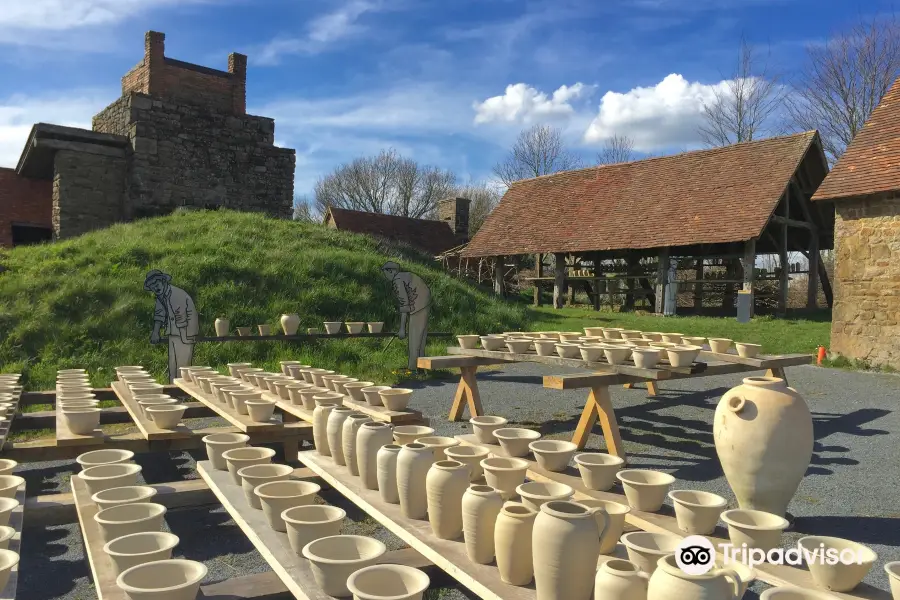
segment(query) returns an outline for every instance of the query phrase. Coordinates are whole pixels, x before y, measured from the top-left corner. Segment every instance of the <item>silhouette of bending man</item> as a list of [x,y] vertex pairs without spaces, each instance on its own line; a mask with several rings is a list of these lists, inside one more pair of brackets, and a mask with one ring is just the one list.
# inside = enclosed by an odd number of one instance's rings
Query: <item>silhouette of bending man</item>
[[167,328],[169,346],[168,350],[169,376],[170,384],[179,376],[179,368],[191,366],[195,339],[199,332],[199,317],[192,299],[183,289],[170,285],[171,276],[158,270],[152,270],[147,274],[144,284],[144,289],[155,294],[156,298],[153,329],[151,335],[151,343],[155,344],[161,341],[160,333],[163,327]]
[[401,339],[408,339],[408,368],[412,371],[417,370],[417,360],[420,356],[424,356],[427,334],[427,325],[431,300],[430,290],[423,280],[414,273],[402,271],[397,262],[388,261],[381,269],[386,278],[392,283],[400,314],[400,324],[397,336]]

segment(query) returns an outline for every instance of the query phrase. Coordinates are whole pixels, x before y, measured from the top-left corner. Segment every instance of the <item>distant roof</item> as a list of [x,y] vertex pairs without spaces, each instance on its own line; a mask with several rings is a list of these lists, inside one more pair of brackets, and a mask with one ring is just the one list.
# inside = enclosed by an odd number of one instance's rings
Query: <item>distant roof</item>
[[795,172],[806,157],[824,163],[818,132],[811,131],[793,135],[674,155],[558,173],[515,182],[463,252],[463,256],[489,256],[557,252],[583,252],[595,250],[634,249],[745,241],[759,236]]
[[412,218],[335,208],[330,208],[325,218],[325,224],[333,220],[337,229],[350,232],[371,235],[404,242],[420,250],[435,256],[460,244],[448,222],[433,220]]
[[840,198],[856,198],[900,189],[900,79],[897,79],[863,126],[814,195],[813,200],[832,200]]

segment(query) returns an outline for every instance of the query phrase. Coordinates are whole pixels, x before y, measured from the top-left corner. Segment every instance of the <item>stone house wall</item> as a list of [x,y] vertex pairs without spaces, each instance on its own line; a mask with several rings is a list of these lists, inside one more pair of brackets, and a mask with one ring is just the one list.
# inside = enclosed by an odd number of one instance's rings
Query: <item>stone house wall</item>
[[124,158],[66,150],[62,150],[55,154],[52,194],[52,221],[55,239],[61,239],[79,235],[111,225],[122,220],[123,211],[126,162]]
[[832,321],[831,351],[847,357],[866,361],[873,365],[887,365],[900,369],[900,193],[853,200],[836,201],[834,303]]
[[51,197],[52,193],[51,182],[19,176],[14,169],[0,167],[0,247],[11,247],[13,243],[12,224],[20,224],[51,228]]

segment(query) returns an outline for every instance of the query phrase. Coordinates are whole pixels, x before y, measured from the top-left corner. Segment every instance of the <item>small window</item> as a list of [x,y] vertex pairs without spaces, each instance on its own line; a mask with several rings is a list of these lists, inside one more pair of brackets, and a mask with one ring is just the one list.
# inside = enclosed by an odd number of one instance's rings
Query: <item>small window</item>
[[53,239],[53,233],[52,228],[28,225],[18,225],[14,224],[12,227],[12,240],[13,246],[29,245],[42,243]]

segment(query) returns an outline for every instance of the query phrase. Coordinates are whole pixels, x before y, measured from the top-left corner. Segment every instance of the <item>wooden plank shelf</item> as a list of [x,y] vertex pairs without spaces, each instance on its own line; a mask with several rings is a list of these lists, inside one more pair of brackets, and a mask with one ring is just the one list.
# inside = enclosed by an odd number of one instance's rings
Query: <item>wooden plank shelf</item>
[[113,389],[123,406],[129,414],[143,436],[147,441],[188,438],[193,435],[192,431],[181,422],[173,429],[164,429],[157,426],[155,422],[148,418],[138,403],[134,399],[125,383],[117,381],[111,384]]
[[810,354],[766,355],[762,355],[752,358],[744,358],[736,354],[728,353],[716,353],[706,350],[702,350],[699,357],[725,362],[740,364],[758,369],[774,369],[811,364],[814,360],[814,356]]
[[[526,477],[531,481],[564,483],[575,490],[574,501],[591,498],[611,501],[627,505],[627,500],[623,494],[590,490],[585,487],[576,469],[570,467],[564,472],[553,472],[542,469],[530,456],[523,457],[530,462]],[[785,565],[756,565],[757,579],[774,586],[794,586],[806,589],[818,589],[808,571]],[[684,537],[685,533],[680,530],[674,517],[632,509],[625,517],[626,523],[645,531],[657,533],[669,533]],[[838,600],[891,600],[890,594],[884,591],[865,584],[861,584],[851,593],[828,592]],[[462,444],[487,448],[496,456],[506,456],[506,452],[498,445],[481,443],[471,434],[455,436]],[[727,537],[704,536],[717,546],[730,543]],[[717,533],[728,535],[724,528],[719,527]]]
[[70,478],[71,488],[84,543],[84,550],[88,560],[98,600],[128,600],[125,592],[116,585],[116,576],[114,566],[110,558],[103,550],[104,543],[102,539],[99,526],[94,519],[94,515],[98,512],[98,507],[91,499],[87,488],[77,473]]
[[467,556],[462,538],[455,540],[445,540],[435,537],[427,520],[408,519],[402,514],[399,504],[392,504],[383,502],[378,491],[364,488],[358,477],[351,476],[346,469],[336,467],[331,458],[322,456],[313,450],[300,452],[298,456],[299,461],[309,468],[344,496],[452,577],[471,590],[484,600],[535,600],[536,594],[533,585],[525,587],[513,586],[503,582],[494,563],[487,565],[473,563]]
[[7,438],[12,428],[12,424],[14,420],[19,413],[21,397],[21,388],[19,388],[14,400],[10,403],[12,406],[9,412],[0,423],[0,451],[4,447]]
[[[300,341],[324,339],[379,339],[397,337],[395,332],[366,333],[352,334],[344,332],[335,334],[324,333],[287,335],[283,334],[275,334],[263,336],[258,335],[241,336],[237,335],[196,337],[196,342],[227,342],[238,341],[242,342],[277,341]],[[453,337],[453,333],[443,332],[428,333],[428,337]]]
[[278,422],[261,423],[251,420],[248,415],[241,415],[237,411],[213,398],[204,392],[198,387],[180,378],[173,381],[176,385],[197,400],[211,409],[240,430],[246,433],[250,433],[282,429],[284,425]]
[[383,406],[371,406],[367,402],[354,400],[349,396],[344,396],[343,403],[344,405],[369,416],[374,420],[385,422],[392,424],[418,424],[424,422],[424,418],[420,412],[414,410],[396,411],[392,411]]
[[[13,537],[9,540],[8,549],[15,552],[21,556],[21,547],[24,522],[24,508],[26,504],[26,486],[23,482],[16,490],[15,498],[19,503],[17,507],[11,512],[8,525],[13,528],[16,532]],[[9,578],[7,584],[0,592],[0,600],[14,600],[16,596],[18,581],[18,575],[20,564],[18,564],[11,569]]]

